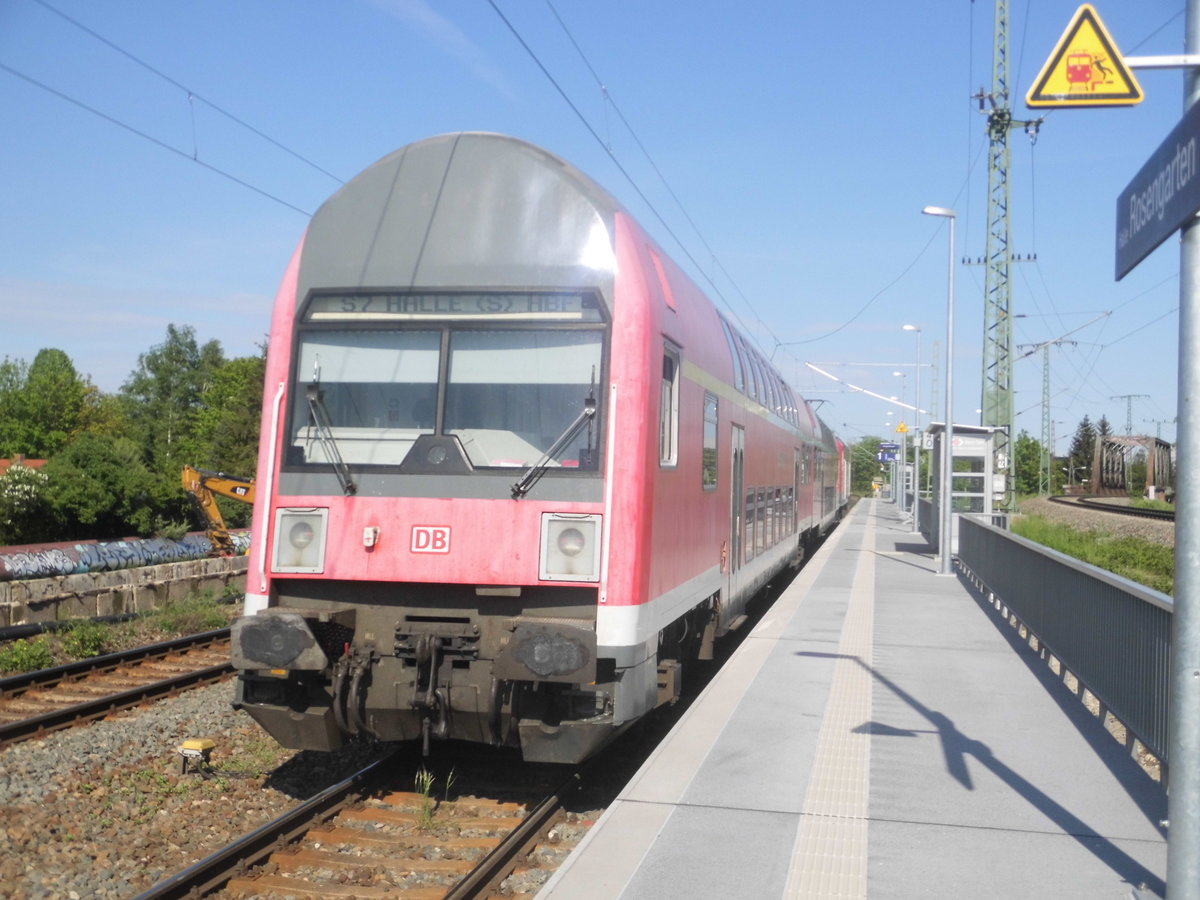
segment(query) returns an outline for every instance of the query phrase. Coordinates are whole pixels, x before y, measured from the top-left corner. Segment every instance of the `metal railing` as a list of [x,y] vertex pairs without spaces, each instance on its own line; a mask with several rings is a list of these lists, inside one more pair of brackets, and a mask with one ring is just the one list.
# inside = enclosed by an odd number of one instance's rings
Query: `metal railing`
[[984,522],[981,517],[964,515],[960,517],[958,557],[965,571],[981,588],[995,595],[1060,663],[1162,763],[1167,764],[1169,716],[1171,631],[1173,608],[1171,597],[1077,560]]

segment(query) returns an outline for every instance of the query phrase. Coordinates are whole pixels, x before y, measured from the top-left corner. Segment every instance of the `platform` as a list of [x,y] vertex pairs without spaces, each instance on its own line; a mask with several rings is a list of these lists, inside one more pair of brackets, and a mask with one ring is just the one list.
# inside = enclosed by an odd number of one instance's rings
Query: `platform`
[[1038,657],[959,576],[937,575],[937,556],[888,501],[861,501],[783,594],[543,890],[538,900],[730,900],[734,898],[1045,898],[1090,900],[1164,895],[1166,796]]

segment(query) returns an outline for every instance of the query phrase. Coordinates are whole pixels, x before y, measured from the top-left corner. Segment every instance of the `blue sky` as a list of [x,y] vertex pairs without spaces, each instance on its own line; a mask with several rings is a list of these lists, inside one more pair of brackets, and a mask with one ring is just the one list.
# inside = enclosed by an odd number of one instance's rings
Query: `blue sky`
[[[116,391],[171,323],[194,326],[199,340],[218,339],[229,357],[251,354],[264,338],[278,281],[311,213],[345,180],[405,143],[452,130],[494,130],[530,140],[566,158],[613,192],[763,349],[832,426],[850,440],[885,433],[912,413],[817,375],[806,361],[876,394],[914,399],[917,341],[904,323],[921,327],[923,406],[944,386],[947,232],[942,222],[919,213],[928,204],[958,211],[957,257],[982,257],[986,240],[987,152],[985,121],[970,96],[991,83],[994,8],[982,0],[928,0],[914,4],[615,0],[446,0],[249,0],[4,0],[0,5],[0,171],[0,357],[30,361],[42,347],[59,347],[104,391]],[[1012,266],[1015,343],[1029,346],[1068,336],[1050,351],[1051,413],[1060,454],[1083,416],[1173,440],[1176,393],[1179,244],[1172,238],[1119,283],[1113,279],[1116,198],[1181,116],[1182,78],[1178,70],[1138,72],[1147,100],[1135,108],[1061,110],[1048,114],[1035,144],[1012,132],[1012,251],[1038,260]],[[1016,119],[1035,118],[1023,96],[1076,9],[1075,0],[1010,0],[1012,105]],[[984,269],[958,266],[955,323],[955,420],[976,423],[980,404]],[[1181,52],[1183,0],[1099,4],[1099,15],[1127,56]],[[1040,437],[1043,372],[1041,351],[1015,363],[1017,427]]]

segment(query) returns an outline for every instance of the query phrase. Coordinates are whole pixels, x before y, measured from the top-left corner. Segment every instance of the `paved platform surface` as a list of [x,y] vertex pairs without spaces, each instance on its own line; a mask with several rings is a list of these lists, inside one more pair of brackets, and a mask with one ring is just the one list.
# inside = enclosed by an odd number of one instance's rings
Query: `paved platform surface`
[[759,898],[1120,898],[1164,896],[1166,796],[1051,671],[959,576],[938,576],[937,558],[889,502],[864,499],[822,547],[538,896],[540,900],[696,900]]

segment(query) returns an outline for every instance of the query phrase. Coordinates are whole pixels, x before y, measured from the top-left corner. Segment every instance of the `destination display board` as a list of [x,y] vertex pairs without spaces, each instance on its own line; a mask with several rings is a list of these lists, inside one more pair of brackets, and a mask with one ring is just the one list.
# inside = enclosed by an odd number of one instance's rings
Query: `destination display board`
[[314,294],[305,307],[304,320],[308,322],[333,321],[372,321],[453,320],[486,319],[595,322],[602,321],[598,300],[593,294],[570,292],[410,292],[346,291]]

